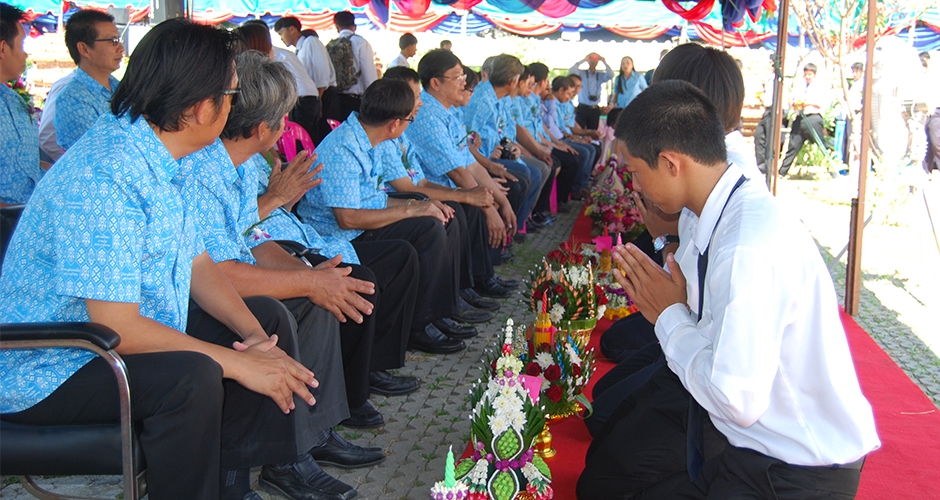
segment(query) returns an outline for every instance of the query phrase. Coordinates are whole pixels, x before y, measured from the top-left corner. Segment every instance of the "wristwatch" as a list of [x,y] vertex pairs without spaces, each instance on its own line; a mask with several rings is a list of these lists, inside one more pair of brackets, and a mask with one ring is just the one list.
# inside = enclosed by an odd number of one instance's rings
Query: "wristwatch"
[[660,252],[664,249],[667,245],[675,243],[679,243],[679,237],[674,235],[665,234],[659,236],[653,240],[653,246],[655,251]]

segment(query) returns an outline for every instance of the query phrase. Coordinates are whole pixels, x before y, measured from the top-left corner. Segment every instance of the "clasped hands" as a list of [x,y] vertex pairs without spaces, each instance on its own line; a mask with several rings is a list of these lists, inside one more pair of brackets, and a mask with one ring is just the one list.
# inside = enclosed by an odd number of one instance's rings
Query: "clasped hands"
[[665,270],[631,242],[626,245],[617,245],[612,252],[613,262],[619,266],[612,271],[616,280],[623,288],[646,319],[654,324],[665,309],[676,303],[687,304],[686,280],[672,252],[666,256],[666,262],[669,272]]

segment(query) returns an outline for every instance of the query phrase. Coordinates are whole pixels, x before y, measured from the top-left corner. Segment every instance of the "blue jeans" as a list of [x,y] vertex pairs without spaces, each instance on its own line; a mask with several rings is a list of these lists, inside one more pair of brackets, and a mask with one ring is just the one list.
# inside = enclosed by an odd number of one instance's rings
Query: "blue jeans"
[[522,225],[530,214],[533,206],[539,195],[542,178],[542,174],[538,167],[528,164],[515,161],[497,160],[500,163],[504,165],[511,174],[517,177],[521,181],[525,179],[528,184],[528,190],[525,195],[524,201],[520,206],[514,207],[519,227],[521,230]]
[[590,181],[593,168],[596,162],[596,149],[591,145],[567,140],[563,141],[578,152],[579,169],[572,186],[572,193],[582,188],[589,188]]

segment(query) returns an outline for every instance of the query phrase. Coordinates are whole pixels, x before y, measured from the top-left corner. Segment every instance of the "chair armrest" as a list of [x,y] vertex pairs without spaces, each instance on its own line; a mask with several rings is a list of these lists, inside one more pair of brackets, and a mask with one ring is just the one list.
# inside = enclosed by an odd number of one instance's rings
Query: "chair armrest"
[[391,192],[387,194],[389,198],[400,199],[413,199],[421,201],[430,201],[430,198],[426,195],[422,193],[416,192]]
[[70,323],[28,323],[0,324],[0,342],[7,341],[46,341],[69,340],[84,340],[106,351],[115,349],[120,343],[120,336],[108,327],[94,323],[68,322]]

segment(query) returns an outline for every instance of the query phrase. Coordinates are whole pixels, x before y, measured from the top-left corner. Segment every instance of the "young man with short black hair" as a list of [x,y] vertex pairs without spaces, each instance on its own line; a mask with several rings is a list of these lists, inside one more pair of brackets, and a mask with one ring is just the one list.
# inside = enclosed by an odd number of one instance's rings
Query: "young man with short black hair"
[[[812,238],[799,221],[786,212],[760,182],[748,181],[739,167],[728,164],[724,143],[725,128],[716,108],[702,92],[687,82],[671,80],[653,84],[626,107],[616,130],[634,186],[665,213],[681,213],[679,224],[680,246],[676,254],[666,255],[666,271],[632,244],[615,248],[615,277],[655,329],[669,372],[679,378],[675,398],[687,400],[688,412],[658,419],[662,429],[644,428],[652,437],[685,434],[687,467],[640,492],[630,498],[756,498],[797,499],[829,497],[853,498],[866,454],[880,447],[871,407],[859,387],[830,275]],[[579,485],[579,496],[587,499],[602,479],[615,483],[621,474],[616,468],[629,460],[615,436],[622,435],[615,429],[594,443]],[[707,429],[716,430],[728,441],[721,452],[709,453],[702,440]]]
[[417,38],[411,33],[405,33],[400,37],[399,42],[400,54],[392,61],[388,64],[387,69],[389,69],[400,66],[410,68],[409,59],[415,55],[417,51]]

